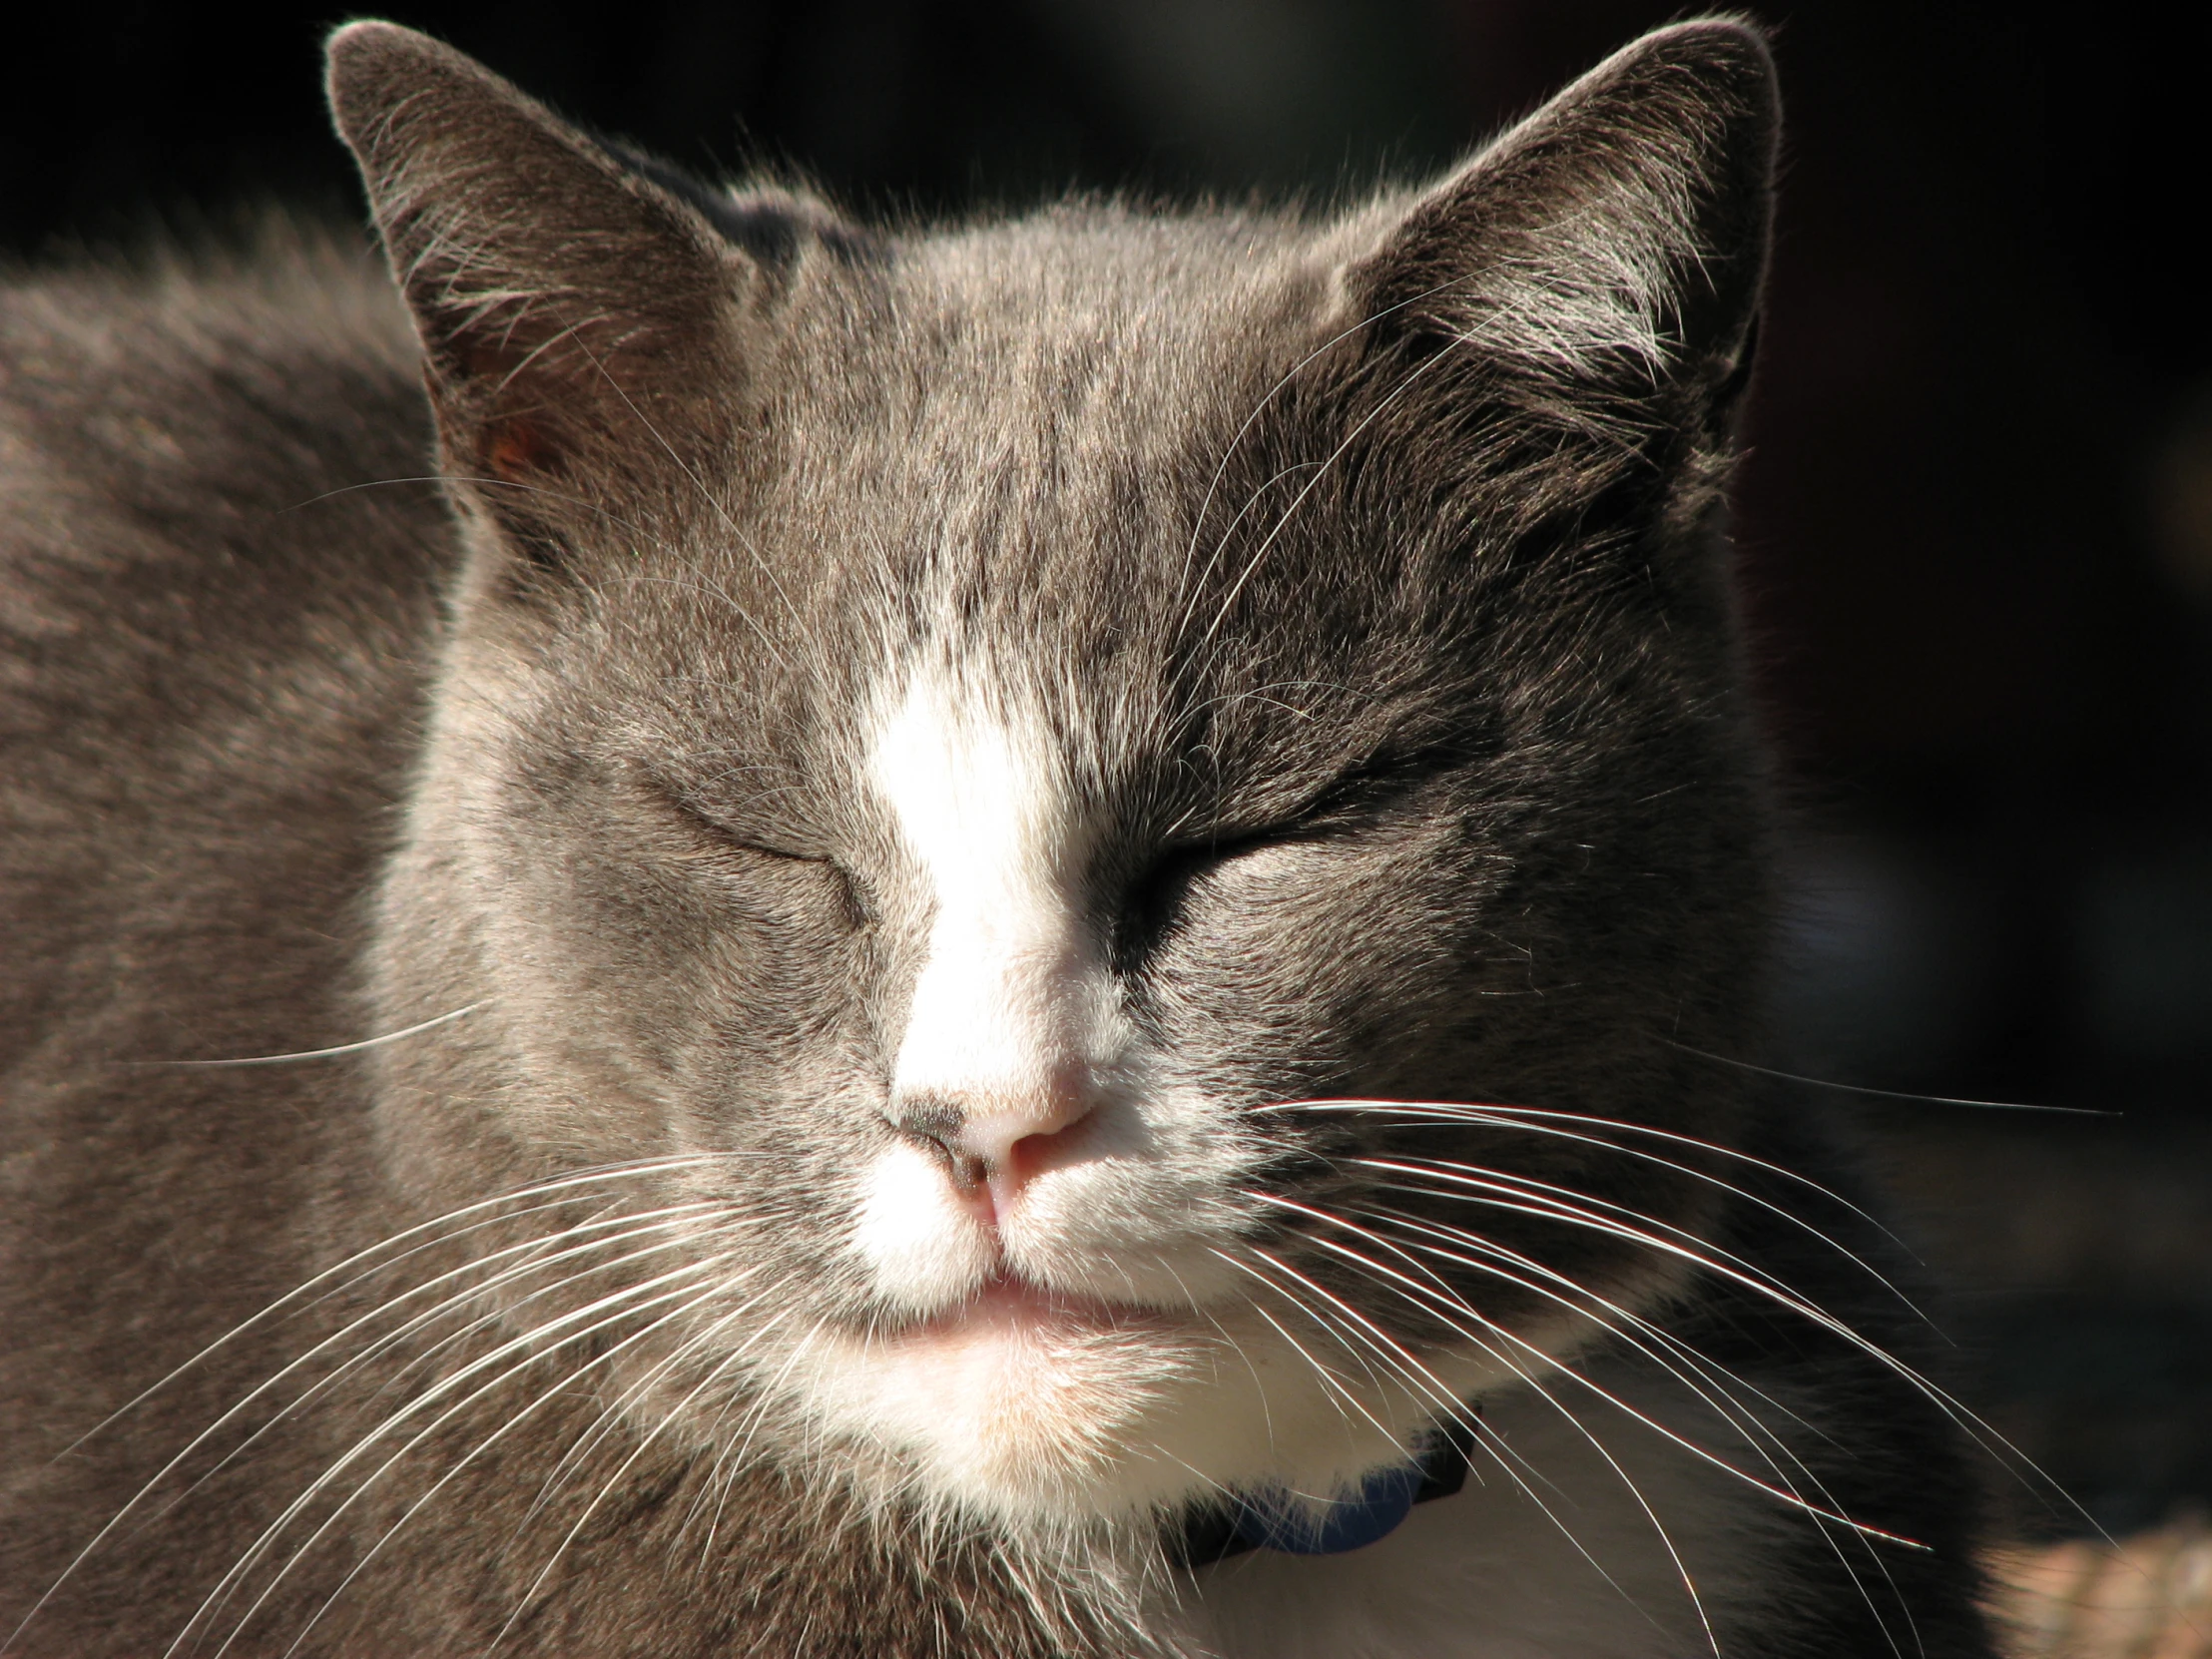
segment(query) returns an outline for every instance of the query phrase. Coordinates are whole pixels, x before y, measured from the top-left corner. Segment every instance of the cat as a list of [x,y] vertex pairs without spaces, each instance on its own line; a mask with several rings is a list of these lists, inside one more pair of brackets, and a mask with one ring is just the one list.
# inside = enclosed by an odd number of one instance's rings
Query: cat
[[349,24],[329,42],[329,93],[397,282],[345,236],[274,226],[245,252],[18,274],[0,301],[5,770],[0,1623],[6,1654],[1238,1656],[1981,1655],[1971,1449],[1840,1133],[1813,1103],[1727,1058],[1757,1053],[1770,940],[1769,789],[1746,695],[1722,518],[1769,243],[1779,105],[1761,34],[1730,19],[1678,23],[1625,48],[1442,179],[1323,216],[1076,201],[943,230],[858,225],[785,185],[717,189],[573,128],[465,56],[394,24]]

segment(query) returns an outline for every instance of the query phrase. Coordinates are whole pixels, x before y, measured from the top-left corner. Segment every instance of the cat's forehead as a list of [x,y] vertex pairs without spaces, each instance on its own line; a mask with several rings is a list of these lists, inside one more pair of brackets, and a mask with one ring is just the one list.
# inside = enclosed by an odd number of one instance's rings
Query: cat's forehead
[[[753,649],[754,621],[730,627],[732,671],[840,755],[874,755],[877,772],[917,753],[1002,754],[1037,772],[1042,754],[1096,775],[1149,772],[1165,754],[1204,748],[1217,771],[1235,751],[1266,755],[1264,770],[1291,776],[1323,727],[1359,751],[1398,698],[1389,666],[1419,653],[1382,638],[1421,619],[1384,613],[1385,569],[1323,493],[1299,491],[1344,435],[1326,421],[1263,441],[1255,418],[1340,327],[1332,271],[1295,222],[1257,218],[1136,219],[1109,209],[1068,209],[1024,221],[916,239],[881,266],[843,270],[810,300],[827,320],[795,327],[775,468],[740,536],[718,518],[702,522],[717,569],[782,643],[774,654]],[[687,589],[643,595],[644,602],[685,609]]]
[[907,304],[932,305],[974,329],[976,342],[998,345],[1010,340],[1132,347],[1170,344],[1237,343],[1243,335],[1224,336],[1225,326],[1263,324],[1280,303],[1284,284],[1305,270],[1311,236],[1293,220],[1255,216],[1137,217],[1109,208],[1059,208],[1025,219],[930,235],[904,245],[898,267],[905,278],[901,296]]
[[1297,359],[1322,323],[1328,288],[1294,226],[1260,219],[1161,221],[1101,210],[1051,212],[1030,220],[914,239],[883,271],[855,273],[852,281],[873,287],[853,329],[823,334],[834,363],[811,363],[812,341],[794,361],[802,376],[827,369],[839,384],[815,388],[859,417],[869,401],[916,465],[1051,449],[1071,459],[1158,458],[1213,424],[1232,403]]
[[[1139,220],[1101,208],[915,239],[879,268],[834,273],[787,338],[772,466],[763,501],[791,558],[876,572],[924,618],[937,608],[942,586],[968,584],[985,610],[1076,608],[1101,625],[1138,626],[1149,607],[1129,583],[1203,580],[1211,545],[1189,546],[1202,505],[1253,492],[1250,466],[1268,464],[1252,424],[1331,331],[1332,277],[1295,224],[1261,219]],[[1085,578],[1111,568],[1125,580],[1109,592]],[[1314,432],[1289,447],[1324,453],[1328,434]],[[1233,527],[1234,507],[1213,514],[1212,540]]]

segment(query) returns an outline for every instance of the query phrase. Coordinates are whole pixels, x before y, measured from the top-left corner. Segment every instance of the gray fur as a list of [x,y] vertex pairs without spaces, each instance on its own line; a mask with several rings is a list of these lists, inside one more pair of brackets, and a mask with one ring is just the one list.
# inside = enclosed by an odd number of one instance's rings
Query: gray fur
[[[945,1499],[895,1446],[823,1430],[783,1387],[810,1332],[886,1320],[842,1245],[856,1170],[920,1121],[888,1088],[931,903],[856,768],[888,686],[916,663],[979,664],[1042,711],[1099,837],[1081,901],[1160,1088],[1212,1103],[1200,1142],[1255,1173],[1242,1188],[1188,1191],[1188,1225],[1285,1262],[1413,1357],[1465,1347],[1453,1308],[1532,1333],[1558,1300],[1470,1261],[1423,1258],[1443,1300],[1420,1305],[1346,1259],[1312,1212],[1402,1208],[1401,1244],[1453,1226],[1635,1313],[1736,1376],[1772,1438],[1748,1438],[1616,1330],[1581,1317],[1574,1362],[1829,1511],[1933,1547],[1871,1541],[1723,1476],[1679,1519],[1724,1653],[1983,1653],[1953,1432],[1904,1377],[1926,1345],[1845,1249],[1890,1263],[1854,1213],[1740,1158],[1554,1119],[1434,1120],[1292,1101],[1501,1102],[1690,1136],[1850,1185],[1811,1110],[1691,1053],[1755,1054],[1768,930],[1767,813],[1717,522],[1764,262],[1776,117],[1772,69],[1754,31],[1713,21],[1649,36],[1442,181],[1325,222],[1084,203],[941,232],[863,232],[788,191],[715,198],[583,137],[457,53],[385,24],[333,38],[332,107],[362,165],[400,293],[340,239],[277,233],[238,260],[23,276],[0,294],[1,802],[0,1629],[12,1653],[292,1652],[569,1654],[1138,1655],[1237,1643],[1235,1562],[1187,1579],[1162,1561],[1159,1511],[1007,1523]],[[1642,1238],[1385,1186],[1375,1165],[1445,1156],[1650,1219]],[[1691,1652],[1703,1638],[1680,1591],[1620,1638],[1602,1580],[1545,1543],[1569,1607],[1555,1651]],[[697,1295],[671,1324],[581,1312],[669,1274]],[[1859,1349],[1716,1266],[1741,1260],[1867,1336]],[[1384,1354],[1316,1319],[1307,1338],[1350,1377]],[[1469,1596],[1469,1650],[1517,1641],[1500,1597]],[[1512,1501],[1494,1445],[1459,1513]],[[200,1065],[359,1043],[349,1053],[265,1065]]]

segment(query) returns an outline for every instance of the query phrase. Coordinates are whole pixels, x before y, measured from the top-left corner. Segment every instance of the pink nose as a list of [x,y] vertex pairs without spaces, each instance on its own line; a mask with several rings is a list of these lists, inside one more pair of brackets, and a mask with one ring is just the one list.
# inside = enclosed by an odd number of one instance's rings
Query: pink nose
[[1014,1098],[1001,1094],[966,1096],[932,1095],[900,1103],[894,1121],[903,1133],[938,1148],[946,1157],[949,1177],[960,1196],[977,1210],[982,1220],[993,1224],[1012,1207],[1031,1180],[1079,1159],[1096,1105],[1088,1086],[1055,1087]]

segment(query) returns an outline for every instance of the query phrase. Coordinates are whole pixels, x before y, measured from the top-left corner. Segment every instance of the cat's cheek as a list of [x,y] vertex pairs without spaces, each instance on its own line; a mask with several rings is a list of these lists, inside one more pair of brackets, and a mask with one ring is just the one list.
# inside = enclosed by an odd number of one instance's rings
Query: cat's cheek
[[1248,1152],[1220,1130],[1219,1113],[1199,1102],[1184,1116],[1176,1099],[1154,1097],[1143,1110],[1125,1101],[1103,1111],[1087,1148],[1092,1156],[1035,1178],[1000,1224],[1008,1264],[1028,1280],[1066,1295],[1153,1309],[1202,1310],[1242,1300],[1243,1279],[1224,1257],[1242,1234],[1249,1208],[1233,1195],[1252,1175]]
[[994,1268],[994,1249],[986,1231],[954,1195],[938,1160],[912,1144],[894,1143],[876,1156],[863,1175],[850,1242],[879,1297],[902,1313],[926,1316],[958,1303],[978,1290]]

